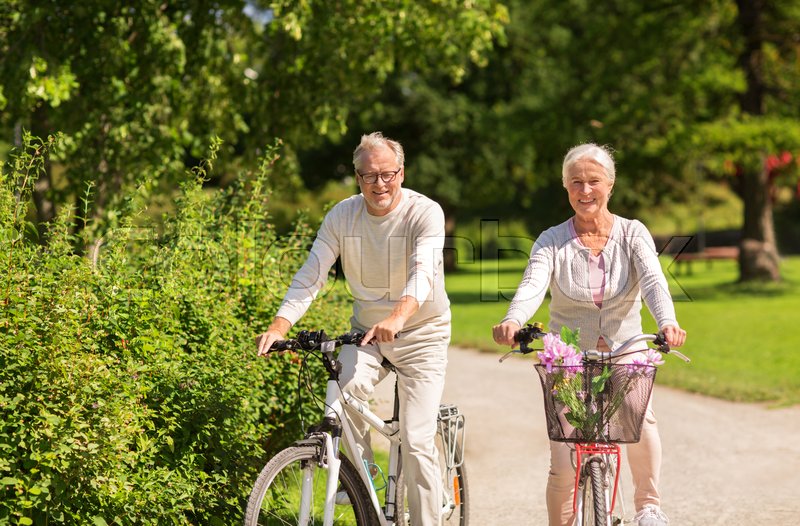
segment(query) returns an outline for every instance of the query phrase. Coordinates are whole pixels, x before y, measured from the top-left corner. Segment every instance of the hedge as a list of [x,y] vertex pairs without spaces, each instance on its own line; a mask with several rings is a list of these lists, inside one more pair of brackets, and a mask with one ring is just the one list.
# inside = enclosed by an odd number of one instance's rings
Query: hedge
[[[220,144],[213,142],[207,161],[186,174],[172,213],[156,223],[147,220],[144,186],[130,191],[114,213],[116,224],[92,240],[79,211],[65,211],[50,226],[46,244],[30,237],[35,230],[26,220],[32,187],[47,158],[58,151],[60,135],[43,141],[26,134],[24,146],[12,154],[0,177],[0,263],[6,270],[0,297],[0,524],[233,524],[241,522],[243,505],[255,476],[270,452],[299,436],[302,423],[310,423],[319,410],[298,386],[298,363],[292,356],[256,359],[254,338],[272,318],[293,272],[304,259],[313,231],[300,220],[293,235],[278,237],[269,219],[270,179],[279,145],[272,146],[256,170],[242,173],[232,188],[210,191],[204,185]],[[302,322],[304,327],[345,330],[349,307],[342,288],[333,288],[317,301]]]

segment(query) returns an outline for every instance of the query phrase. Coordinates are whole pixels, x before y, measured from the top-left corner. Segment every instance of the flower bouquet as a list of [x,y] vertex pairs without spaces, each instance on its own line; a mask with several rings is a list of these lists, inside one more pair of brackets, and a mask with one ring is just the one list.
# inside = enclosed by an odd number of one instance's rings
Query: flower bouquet
[[544,349],[537,354],[540,363],[536,365],[542,384],[550,440],[570,442],[637,442],[655,376],[656,366],[664,362],[656,350],[638,352],[628,363],[617,363],[598,361],[584,361],[579,345],[579,332],[564,327],[560,335],[552,333],[543,336]]

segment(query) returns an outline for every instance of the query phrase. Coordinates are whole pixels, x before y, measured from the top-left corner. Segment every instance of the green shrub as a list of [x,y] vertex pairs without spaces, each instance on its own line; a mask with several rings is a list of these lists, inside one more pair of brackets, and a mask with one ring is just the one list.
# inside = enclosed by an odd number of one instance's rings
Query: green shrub
[[[62,213],[50,228],[47,245],[25,237],[33,230],[26,220],[30,191],[49,151],[59,148],[59,136],[42,141],[26,135],[25,146],[10,158],[0,180],[1,265],[6,269],[0,301],[0,524],[233,524],[241,521],[243,504],[253,480],[269,452],[300,436],[300,421],[309,422],[318,409],[298,389],[298,365],[291,356],[256,359],[254,338],[271,321],[294,270],[301,264],[314,231],[300,221],[293,236],[277,238],[269,219],[269,177],[277,146],[271,148],[256,172],[242,174],[234,188],[210,193],[202,186],[219,144],[213,143],[208,160],[188,174],[176,201],[176,212],[157,229],[142,224],[143,198],[133,190],[116,213],[118,226],[105,232],[100,241],[77,237],[75,212]],[[302,326],[344,330],[349,310],[341,286],[320,297],[304,319]],[[75,255],[75,247],[91,246],[84,257]]]

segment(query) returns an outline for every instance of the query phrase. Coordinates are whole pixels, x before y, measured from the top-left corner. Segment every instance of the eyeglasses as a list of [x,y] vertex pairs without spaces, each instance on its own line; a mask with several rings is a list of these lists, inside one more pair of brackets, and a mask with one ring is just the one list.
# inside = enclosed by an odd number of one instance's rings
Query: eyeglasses
[[372,184],[376,183],[379,177],[384,183],[388,183],[394,180],[397,175],[402,169],[401,167],[394,171],[376,172],[366,173],[364,174],[360,173],[356,169],[356,174],[361,177],[364,183],[368,184]]

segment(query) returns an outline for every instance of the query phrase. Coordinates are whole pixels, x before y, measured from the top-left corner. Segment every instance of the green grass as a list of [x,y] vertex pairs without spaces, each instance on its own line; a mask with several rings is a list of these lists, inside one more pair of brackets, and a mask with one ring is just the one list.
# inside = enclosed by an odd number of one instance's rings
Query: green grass
[[[683,352],[692,358],[692,363],[687,365],[676,359],[669,359],[659,374],[658,383],[730,400],[743,401],[768,401],[780,405],[800,404],[800,315],[800,256],[784,259],[782,266],[783,283],[763,285],[743,285],[735,283],[738,274],[735,262],[718,261],[709,267],[704,263],[694,264],[691,275],[674,275],[675,269],[664,262],[679,321],[688,334]],[[447,274],[446,282],[453,310],[453,344],[487,350],[502,351],[491,339],[491,327],[502,319],[524,270],[525,260],[482,261],[460,266],[459,271]],[[546,301],[532,319],[548,323],[548,309]],[[645,331],[652,331],[655,327],[648,311],[644,308]]]

